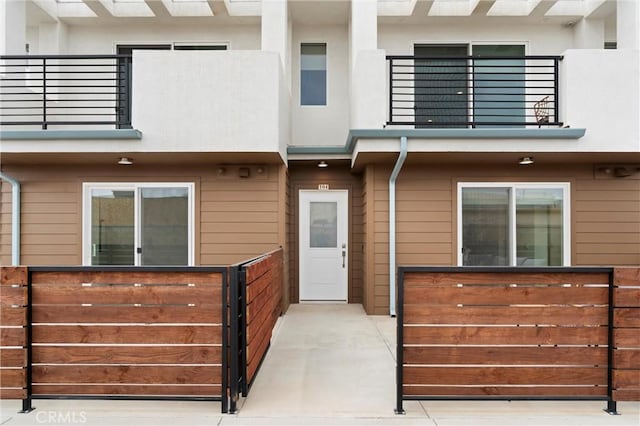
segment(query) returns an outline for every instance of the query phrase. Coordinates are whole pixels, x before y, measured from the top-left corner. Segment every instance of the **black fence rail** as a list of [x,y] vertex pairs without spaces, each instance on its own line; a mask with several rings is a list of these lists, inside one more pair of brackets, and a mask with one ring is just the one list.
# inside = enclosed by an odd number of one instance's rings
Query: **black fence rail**
[[507,56],[483,57],[444,57],[386,56],[389,63],[389,86],[388,125],[408,125],[420,128],[514,127],[537,126],[562,126],[559,116],[559,93],[558,86],[560,56],[534,56],[512,57]]
[[3,126],[40,127],[47,130],[50,126],[114,126],[118,128],[131,128],[131,71],[132,59],[131,55],[22,55],[20,56],[0,56],[0,118]]

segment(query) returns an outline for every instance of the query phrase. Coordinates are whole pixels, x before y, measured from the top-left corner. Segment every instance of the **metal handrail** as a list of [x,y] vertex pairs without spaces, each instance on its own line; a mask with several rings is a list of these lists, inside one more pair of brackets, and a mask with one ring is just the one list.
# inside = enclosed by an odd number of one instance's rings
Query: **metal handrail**
[[113,126],[117,128],[131,128],[131,77],[132,55],[118,54],[114,55],[10,55],[0,56],[0,87],[2,94],[0,101],[0,119],[3,126],[18,126],[25,127],[38,126],[45,130],[52,126]]
[[[406,125],[424,128],[562,126],[559,115],[559,63],[564,57],[546,55],[524,56],[463,56],[459,57],[439,56],[388,55],[389,69],[388,91],[389,96],[387,125]],[[545,114],[541,114],[540,104],[544,98]]]

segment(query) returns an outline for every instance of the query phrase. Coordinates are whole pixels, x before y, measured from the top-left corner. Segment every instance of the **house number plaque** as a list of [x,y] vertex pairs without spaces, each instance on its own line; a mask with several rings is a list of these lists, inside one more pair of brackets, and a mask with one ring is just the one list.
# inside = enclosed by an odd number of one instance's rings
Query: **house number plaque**
[[319,184],[318,186],[318,190],[322,191],[326,191],[329,190],[329,184]]

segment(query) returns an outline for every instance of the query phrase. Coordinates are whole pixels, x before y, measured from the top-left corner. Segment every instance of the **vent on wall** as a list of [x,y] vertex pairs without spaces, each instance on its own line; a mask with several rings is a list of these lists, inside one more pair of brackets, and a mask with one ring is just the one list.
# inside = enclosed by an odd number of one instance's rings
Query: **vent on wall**
[[594,167],[594,177],[597,179],[640,179],[640,164],[601,164]]

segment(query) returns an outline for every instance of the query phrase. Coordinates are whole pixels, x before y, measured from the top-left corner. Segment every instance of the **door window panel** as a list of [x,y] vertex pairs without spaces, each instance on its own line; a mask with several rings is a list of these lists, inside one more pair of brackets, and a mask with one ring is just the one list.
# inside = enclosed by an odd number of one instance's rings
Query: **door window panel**
[[134,223],[134,190],[92,189],[91,194],[91,265],[134,265],[135,244]]
[[516,221],[517,261],[518,265],[535,266],[562,266],[563,240],[562,235],[563,199],[562,189],[516,189]]
[[333,248],[337,247],[337,202],[310,202],[310,247],[315,248]]
[[188,265],[188,188],[142,188],[141,193],[141,221],[142,265]]
[[463,266],[504,266],[509,265],[510,240],[509,235],[509,188],[464,188],[462,194],[462,199],[463,259]]

